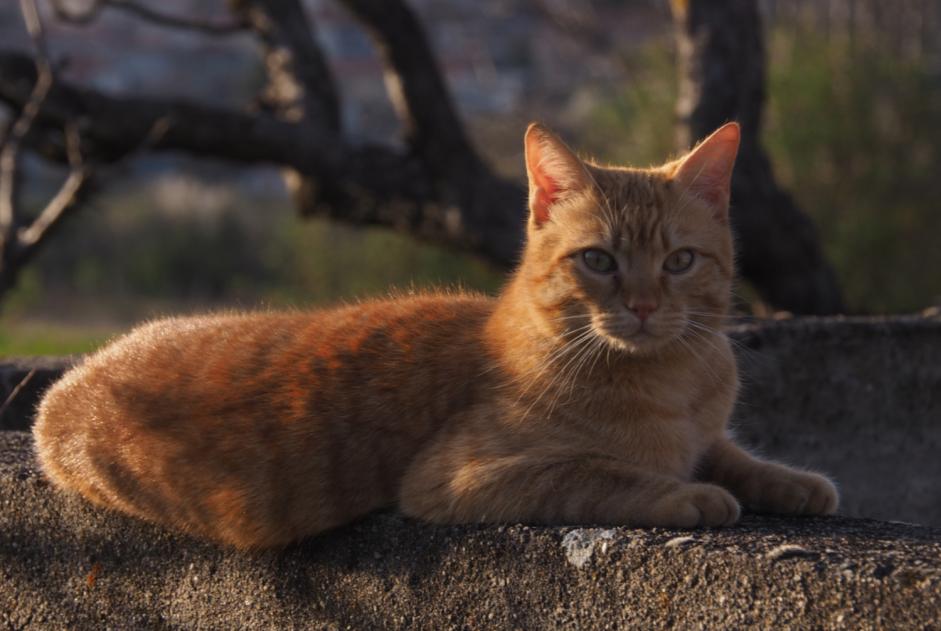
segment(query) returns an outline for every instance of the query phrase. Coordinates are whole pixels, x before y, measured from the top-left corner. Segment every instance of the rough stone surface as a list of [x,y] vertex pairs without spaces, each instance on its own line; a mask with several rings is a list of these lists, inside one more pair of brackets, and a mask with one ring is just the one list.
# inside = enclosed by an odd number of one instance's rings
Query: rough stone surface
[[814,519],[746,517],[738,527],[706,531],[524,527],[436,527],[386,512],[283,550],[248,554],[227,550],[101,510],[52,489],[37,471],[28,433],[0,431],[0,626],[17,629],[187,628],[368,629],[744,629],[938,629],[941,619],[941,529],[845,518]]
[[827,472],[837,481],[842,497],[841,514],[941,526],[941,317],[899,317],[895,318],[805,318],[738,327],[730,331],[738,346],[739,363],[743,377],[743,388],[734,422],[738,437],[764,455]]
[[[864,318],[804,318],[738,326],[730,330],[737,346],[744,386],[734,422],[739,437],[764,455],[830,473],[842,491],[842,513],[851,516],[899,520],[941,527],[941,352],[941,317],[936,314],[926,317]],[[0,428],[27,429],[39,394],[56,376],[55,359],[0,363],[0,401],[34,367],[40,368],[0,420]]]

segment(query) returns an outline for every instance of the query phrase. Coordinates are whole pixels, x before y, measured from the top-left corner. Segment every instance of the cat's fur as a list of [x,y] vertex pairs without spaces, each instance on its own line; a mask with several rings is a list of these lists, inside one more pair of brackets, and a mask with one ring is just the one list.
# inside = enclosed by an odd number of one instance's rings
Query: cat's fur
[[[825,477],[756,459],[731,442],[726,425],[738,390],[735,360],[720,326],[729,304],[734,259],[727,214],[730,176],[739,140],[738,126],[729,123],[680,160],[652,169],[607,168],[581,161],[547,130],[533,125],[525,137],[531,208],[524,259],[498,299],[468,294],[419,294],[306,313],[255,313],[167,319],[142,326],[87,359],[53,387],[41,404],[34,432],[40,462],[49,479],[101,505],[243,548],[280,545],[345,523],[379,507],[397,505],[407,514],[441,523],[495,521],[687,527],[732,525],[739,517],[739,502],[755,510],[794,514],[831,514],[838,504],[835,488]],[[604,249],[618,266],[612,273],[591,271],[585,249]],[[694,254],[689,270],[670,273],[687,262],[685,248]]]

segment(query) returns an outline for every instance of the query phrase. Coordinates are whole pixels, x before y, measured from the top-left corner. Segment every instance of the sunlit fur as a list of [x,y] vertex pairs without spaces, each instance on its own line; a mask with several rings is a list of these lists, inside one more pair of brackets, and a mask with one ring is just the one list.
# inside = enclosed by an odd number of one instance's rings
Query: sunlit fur
[[[408,294],[331,309],[305,312],[224,314],[162,320],[142,326],[86,359],[52,388],[41,403],[34,431],[39,461],[49,480],[100,505],[241,548],[281,545],[346,523],[378,508],[396,505],[409,515],[440,523],[503,522],[689,527],[730,525],[738,519],[741,506],[775,513],[826,514],[837,509],[837,491],[825,477],[756,459],[732,442],[726,426],[738,391],[735,359],[721,325],[728,307],[734,254],[727,216],[729,178],[738,142],[738,127],[726,125],[684,158],[654,169],[611,168],[583,163],[544,128],[533,126],[526,135],[531,210],[522,262],[497,299],[461,293]],[[619,269],[608,275],[591,271],[582,261],[585,248],[600,248],[615,256]],[[695,252],[691,268],[675,275],[663,268],[668,255],[684,248]],[[646,323],[630,311],[647,304]]]

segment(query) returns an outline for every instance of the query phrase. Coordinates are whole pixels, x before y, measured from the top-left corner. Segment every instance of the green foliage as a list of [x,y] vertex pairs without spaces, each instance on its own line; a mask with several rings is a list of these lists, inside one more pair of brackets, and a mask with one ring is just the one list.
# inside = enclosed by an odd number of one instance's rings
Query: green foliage
[[317,220],[302,222],[286,216],[277,225],[276,237],[268,241],[265,254],[266,265],[272,270],[282,270],[280,281],[266,293],[266,298],[278,303],[323,303],[387,293],[390,288],[457,287],[492,292],[498,288],[503,276],[479,261],[418,242],[387,230],[373,229],[362,230]]
[[676,153],[674,145],[675,106],[677,91],[675,57],[671,44],[658,40],[623,59],[626,79],[625,84],[602,98],[578,128],[579,147],[612,163],[640,166],[659,164]]
[[57,355],[89,352],[98,347],[111,336],[111,331],[105,328],[90,326],[74,326],[61,323],[40,323],[4,318],[0,322],[0,357],[40,355]]
[[941,218],[936,201],[941,195],[941,83],[924,62],[902,60],[872,47],[851,50],[847,41],[825,40],[805,32],[798,40],[782,36],[774,37],[769,82],[769,105],[766,141],[782,182],[815,219],[827,251],[837,269],[852,309],[869,312],[895,312],[916,310],[941,299]]

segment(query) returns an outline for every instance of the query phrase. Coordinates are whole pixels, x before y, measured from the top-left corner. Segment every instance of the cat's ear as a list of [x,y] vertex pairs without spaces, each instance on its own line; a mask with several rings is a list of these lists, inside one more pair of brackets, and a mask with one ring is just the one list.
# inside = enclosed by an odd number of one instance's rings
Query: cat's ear
[[525,159],[529,185],[529,206],[532,219],[538,227],[550,219],[552,205],[590,186],[590,177],[583,163],[559,138],[537,123],[532,123],[527,130],[524,139]]
[[674,179],[685,193],[697,197],[715,210],[716,217],[723,220],[727,218],[732,173],[740,142],[740,127],[736,122],[730,122],[721,127],[700,143],[686,156],[681,159],[673,175]]

